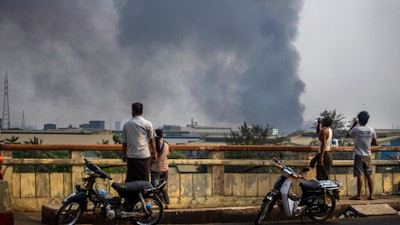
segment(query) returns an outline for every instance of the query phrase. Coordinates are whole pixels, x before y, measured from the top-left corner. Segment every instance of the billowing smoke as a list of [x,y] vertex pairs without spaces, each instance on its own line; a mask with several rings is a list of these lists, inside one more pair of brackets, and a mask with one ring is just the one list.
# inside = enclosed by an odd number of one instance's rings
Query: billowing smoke
[[[157,125],[172,124],[185,125],[192,117],[202,125],[211,125],[253,123],[270,124],[282,130],[291,131],[301,127],[303,106],[300,102],[300,96],[304,90],[304,84],[298,76],[299,56],[293,44],[297,34],[297,26],[302,5],[302,1],[262,1],[220,0],[184,1],[180,0],[158,1],[84,1],[74,0],[55,1],[49,0],[29,1],[0,1],[0,73],[8,71],[10,90],[15,100],[10,97],[10,107],[18,107],[20,111],[25,110],[25,117],[46,123],[61,119],[79,123],[94,119],[115,120],[129,118],[131,103],[137,101],[145,103],[145,115]],[[39,116],[33,112],[42,111]]]

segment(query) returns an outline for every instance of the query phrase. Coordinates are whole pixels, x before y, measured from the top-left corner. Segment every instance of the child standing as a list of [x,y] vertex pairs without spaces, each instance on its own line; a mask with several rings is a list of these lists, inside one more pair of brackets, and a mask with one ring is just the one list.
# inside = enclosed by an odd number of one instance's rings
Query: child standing
[[168,159],[167,157],[169,153],[169,147],[168,143],[164,142],[163,139],[163,131],[160,129],[156,129],[156,135],[155,139],[156,145],[156,150],[158,157],[158,159],[152,163],[151,168],[151,181],[154,186],[157,183],[159,179],[165,179],[167,182],[162,191],[166,205],[165,208],[168,208],[169,203],[168,188]]

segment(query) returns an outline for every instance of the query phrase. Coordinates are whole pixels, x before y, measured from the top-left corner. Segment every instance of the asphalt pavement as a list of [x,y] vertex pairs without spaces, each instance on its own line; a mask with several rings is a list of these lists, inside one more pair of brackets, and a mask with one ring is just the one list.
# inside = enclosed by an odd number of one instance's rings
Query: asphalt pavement
[[[384,225],[395,224],[400,224],[400,196],[386,196],[384,197],[377,197],[374,201],[362,200],[355,200],[343,199],[338,202],[336,215],[331,219],[326,222],[317,224],[342,225],[350,224],[355,225],[359,224],[365,225],[374,224]],[[163,225],[176,224],[186,224],[217,225],[227,224],[236,225],[243,225],[254,224],[253,220],[256,216],[253,210],[257,210],[256,207],[246,215],[246,210],[237,209],[237,215],[233,215],[235,207],[227,209],[209,209],[168,209],[165,213]],[[352,205],[370,205],[373,204],[389,204],[399,213],[390,216],[384,215],[350,217],[344,216],[345,210]],[[42,225],[42,212],[26,212],[14,211],[14,225]],[[266,224],[301,224],[300,218],[287,219],[278,218],[274,221],[264,223]],[[218,220],[212,220],[214,214],[215,218],[226,216],[230,219],[223,219],[221,224],[221,218]],[[305,224],[315,224],[309,219],[305,220]],[[241,221],[235,220],[235,216],[237,218],[241,217],[246,218]],[[243,212],[243,216],[239,214]],[[232,212],[229,213],[230,209]]]
[[[317,223],[320,225],[377,225],[375,224],[384,225],[389,225],[400,224],[400,215],[393,215],[391,216],[380,216],[366,217],[348,218],[340,219],[336,218],[330,219],[325,222]],[[13,215],[16,217],[14,223],[16,225],[43,225],[41,222],[41,212],[17,212]],[[263,223],[267,225],[270,224],[291,225],[296,224],[301,224],[300,220],[296,221],[274,221]],[[253,225],[255,222],[248,222],[246,223],[218,223],[196,224],[191,225]],[[304,225],[310,224],[314,225],[316,223],[312,221],[305,221]],[[169,224],[159,224],[162,225],[171,225]]]
[[[354,218],[334,219],[330,219],[324,222],[320,222],[316,224],[320,225],[378,225],[376,224],[383,225],[395,225],[400,224],[400,216],[375,216],[373,217],[362,217]],[[304,224],[302,224],[300,220],[295,222],[291,221],[274,221],[263,223],[263,224],[267,225],[272,224],[287,225],[315,225],[316,223],[312,221],[307,221],[306,220]],[[255,222],[247,223],[219,223],[197,224],[190,224],[193,225],[253,225],[254,223]],[[162,224],[165,225],[171,225],[169,224]]]

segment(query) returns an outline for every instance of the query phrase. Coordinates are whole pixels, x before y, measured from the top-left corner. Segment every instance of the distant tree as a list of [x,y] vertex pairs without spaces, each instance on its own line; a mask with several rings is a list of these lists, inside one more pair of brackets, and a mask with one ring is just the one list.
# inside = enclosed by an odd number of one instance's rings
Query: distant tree
[[[113,159],[117,158],[121,158],[121,152],[119,151],[94,151],[95,156],[99,158]],[[101,143],[97,143],[100,144],[109,144],[110,142],[111,141],[107,139],[103,139]],[[114,136],[113,137],[114,139]]]
[[182,153],[177,151],[170,151],[169,155],[168,153],[168,158],[171,159],[185,159],[187,158],[185,154]]
[[[332,118],[333,122],[331,128],[333,132],[333,137],[338,139],[340,145],[348,146],[353,144],[352,140],[347,137],[347,132],[345,124],[346,124],[345,117],[342,113],[337,113],[336,109],[329,111],[326,108],[324,111],[320,113],[320,117],[324,117],[329,116]],[[315,134],[315,139],[310,142],[310,145],[319,145],[319,142],[317,138],[317,134]]]
[[[58,150],[46,151],[48,150],[38,151],[34,150],[30,151],[17,151],[13,152],[13,158],[33,158],[56,159],[63,158],[65,159],[70,157],[69,151],[65,150]],[[63,165],[43,165],[37,164],[39,165],[26,165],[14,166],[14,171],[19,173],[32,172],[44,173],[55,172],[68,172],[70,167]],[[24,141],[25,144],[41,144],[44,142],[37,137],[33,137],[33,139],[30,138],[29,141]]]
[[102,139],[101,145],[102,144],[109,144],[109,140],[107,139]]
[[[232,145],[281,145],[290,142],[290,139],[287,137],[281,137],[269,138],[272,133],[272,126],[268,124],[264,126],[260,124],[253,124],[249,127],[245,121],[240,127],[238,127],[239,131],[232,131],[227,135],[225,135],[226,143]],[[250,159],[262,159],[269,160],[274,157],[282,155],[286,159],[290,159],[295,157],[293,152],[268,151],[248,151],[244,150],[242,151],[224,151],[224,157],[227,159],[241,159],[245,158]],[[270,167],[262,166],[237,166],[225,165],[225,172],[230,173],[266,173],[270,171]]]
[[118,133],[114,133],[116,134],[113,134],[113,138],[114,144],[121,144],[122,143],[120,139],[120,137]]
[[30,137],[29,141],[24,141],[25,144],[42,144],[43,142],[43,140],[38,138],[39,137],[35,137],[35,135],[32,140]]
[[329,116],[332,118],[333,122],[331,128],[334,134],[334,136],[338,137],[342,137],[347,132],[343,132],[345,131],[345,124],[346,124],[344,115],[341,113],[337,113],[335,109],[331,111],[328,111],[326,108],[324,111],[320,113],[320,116],[323,117]]
[[240,127],[238,127],[239,131],[238,132],[234,131],[232,131],[227,135],[225,135],[226,143],[232,145],[263,145],[267,144],[267,139],[268,137],[271,133],[271,128],[269,124],[268,123],[264,129],[264,126],[260,124],[253,124],[249,127],[245,121]]
[[19,137],[13,136],[9,138],[5,138],[4,143],[7,144],[20,144],[20,142],[18,142]]

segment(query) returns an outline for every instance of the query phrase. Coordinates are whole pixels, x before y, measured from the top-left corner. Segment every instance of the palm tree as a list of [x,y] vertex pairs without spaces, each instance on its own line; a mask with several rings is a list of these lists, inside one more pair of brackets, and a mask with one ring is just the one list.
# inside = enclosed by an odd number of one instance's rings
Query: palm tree
[[43,143],[42,139],[38,139],[40,138],[34,136],[32,140],[30,137],[29,141],[24,141],[25,144],[41,144]]
[[9,138],[8,139],[7,137],[4,141],[5,144],[20,144],[20,142],[18,142],[19,137],[13,136]]

